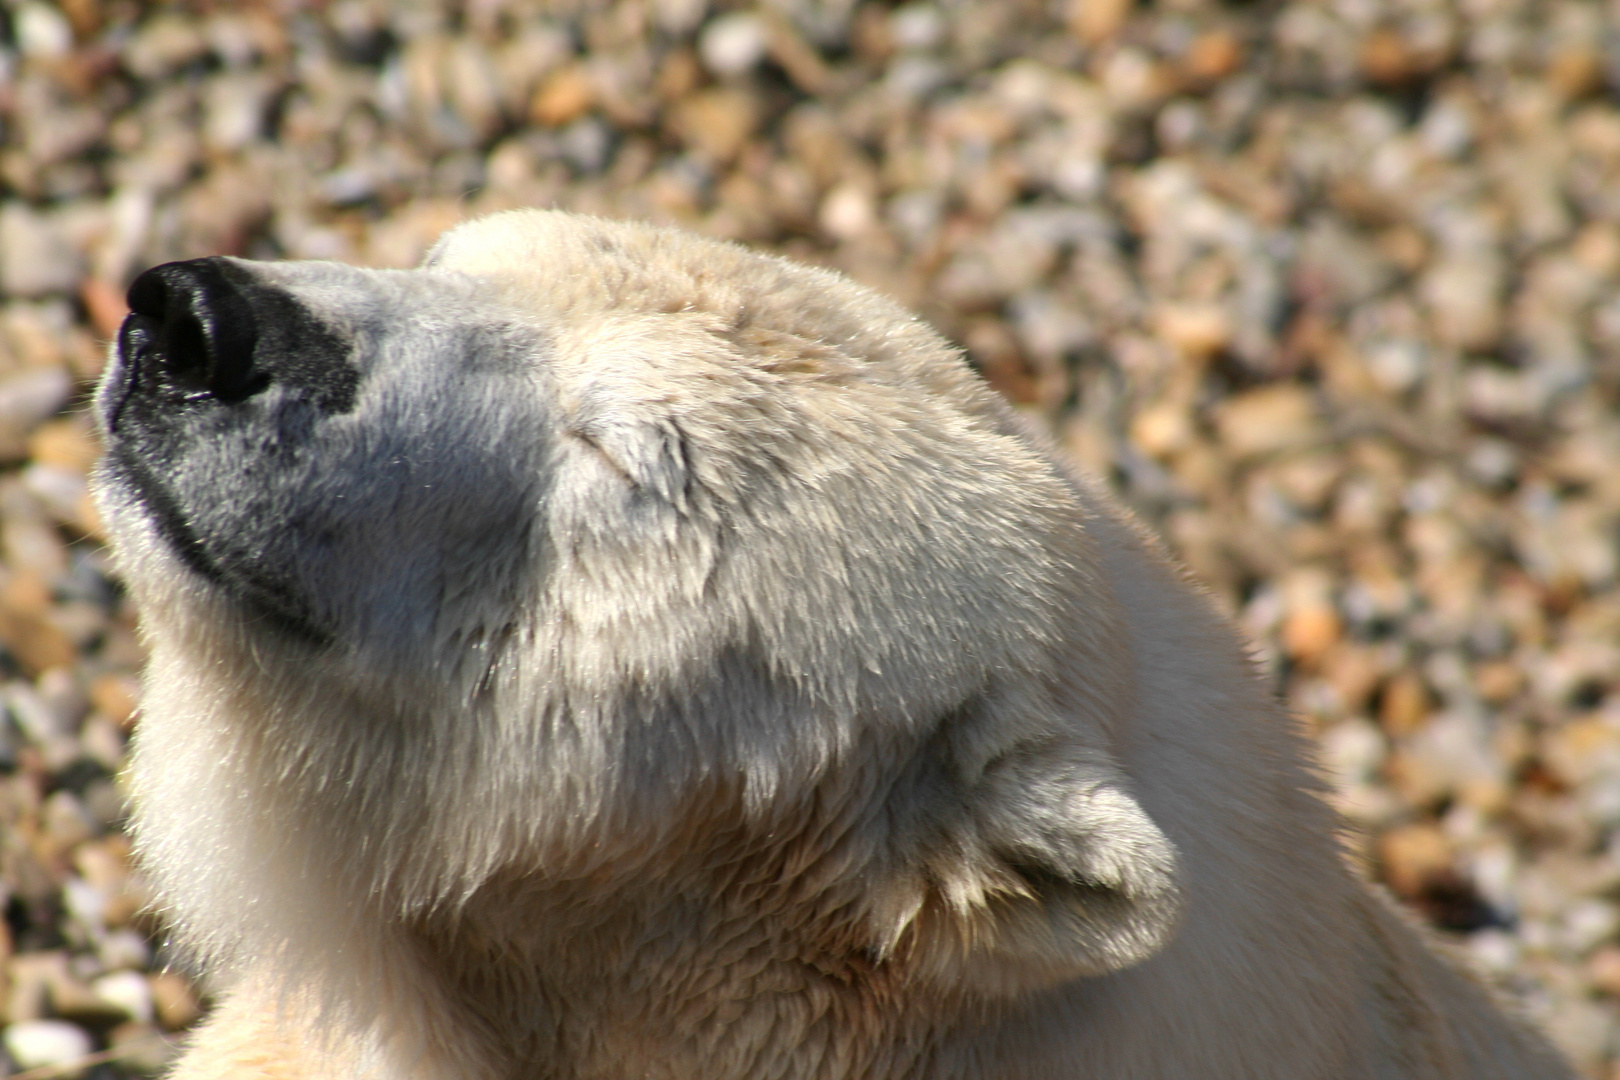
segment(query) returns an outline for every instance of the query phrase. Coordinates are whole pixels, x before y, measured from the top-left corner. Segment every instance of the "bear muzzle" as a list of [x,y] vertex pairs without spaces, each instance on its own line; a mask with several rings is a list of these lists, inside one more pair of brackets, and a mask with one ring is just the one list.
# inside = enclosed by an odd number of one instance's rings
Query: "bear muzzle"
[[140,274],[126,296],[130,309],[118,335],[115,366],[102,398],[103,420],[110,436],[123,436],[128,423],[144,430],[169,427],[176,415],[219,406],[240,407],[276,385],[327,414],[352,410],[359,381],[352,340],[315,316],[295,295],[278,285],[262,280],[249,263],[220,256],[162,264]]

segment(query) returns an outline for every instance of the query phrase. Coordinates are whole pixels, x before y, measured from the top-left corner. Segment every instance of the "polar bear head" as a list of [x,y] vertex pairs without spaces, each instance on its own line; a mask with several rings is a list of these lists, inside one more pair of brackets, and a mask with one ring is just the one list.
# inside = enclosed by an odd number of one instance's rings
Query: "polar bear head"
[[512,212],[458,227],[413,272],[216,258],[169,264],[142,274],[96,403],[108,448],[95,487],[153,653],[134,769],[139,843],[182,932],[204,956],[228,960],[289,948],[319,902],[387,921],[469,909],[492,882],[591,883],[623,893],[730,888],[726,859],[753,859],[813,912],[804,925],[875,963],[997,991],[1124,966],[1152,953],[1171,934],[1177,909],[1176,855],[1112,760],[1109,736],[1129,702],[1118,682],[1120,617],[1096,564],[1078,491],[942,339],[903,311],[837,275],[666,230],[550,212]]

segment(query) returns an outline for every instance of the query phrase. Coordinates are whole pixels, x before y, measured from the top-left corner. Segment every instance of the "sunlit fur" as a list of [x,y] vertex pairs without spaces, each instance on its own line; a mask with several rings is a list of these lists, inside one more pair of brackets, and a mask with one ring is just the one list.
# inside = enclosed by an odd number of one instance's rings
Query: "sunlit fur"
[[176,1076],[446,1080],[821,1080],[1558,1077],[1568,1072],[1346,871],[1290,723],[1252,670],[1235,633],[1128,518],[1095,489],[1070,477],[934,331],[841,276],[671,231],[541,211],[478,219],[447,234],[417,272],[378,272],[315,263],[243,264],[353,342],[361,378],[356,408],[320,421],[297,460],[275,458],[270,430],[195,449],[173,483],[208,542],[239,527],[326,633],[324,645],[289,637],[229,590],[190,571],[158,533],[144,492],[104,469],[97,494],[152,652],[132,769],[139,850],[179,942],[224,995]]

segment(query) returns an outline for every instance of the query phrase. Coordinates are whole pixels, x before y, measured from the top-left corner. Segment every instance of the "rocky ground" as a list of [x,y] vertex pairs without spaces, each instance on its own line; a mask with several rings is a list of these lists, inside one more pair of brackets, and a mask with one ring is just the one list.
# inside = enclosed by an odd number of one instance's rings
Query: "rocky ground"
[[914,306],[963,345],[982,372],[1153,523],[1253,637],[1271,675],[1320,742],[1365,868],[1448,933],[1594,1077],[1620,1078],[1620,296],[1620,4],[1569,0],[1159,0],[941,0],[894,7],[855,0],[779,0],[749,9],[696,0],[139,3],[129,0],[0,0],[0,903],[0,1040],[14,1070],[38,1070],[99,1053],[101,1078],[151,1072],[200,1007],[183,975],[163,970],[161,935],[129,866],[118,767],[134,713],[141,646],[99,544],[84,477],[98,451],[83,407],[134,272],[156,261],[218,253],[410,266],[441,228],[501,206],[550,205],[671,222],[838,267]]

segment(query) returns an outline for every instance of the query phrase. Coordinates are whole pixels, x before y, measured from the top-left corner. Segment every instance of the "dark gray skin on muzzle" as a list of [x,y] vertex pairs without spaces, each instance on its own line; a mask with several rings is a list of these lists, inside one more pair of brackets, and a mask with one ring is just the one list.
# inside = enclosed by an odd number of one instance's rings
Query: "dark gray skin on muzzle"
[[135,279],[113,360],[96,400],[107,448],[98,482],[114,515],[147,522],[188,570],[241,605],[244,614],[288,643],[407,655],[447,636],[473,637],[492,628],[459,624],[457,598],[500,585],[498,596],[516,593],[530,544],[512,542],[532,529],[534,500],[543,499],[547,388],[536,394],[543,335],[513,317],[493,315],[476,282],[456,276],[369,271],[328,263],[264,264],[218,257],[159,265]]

